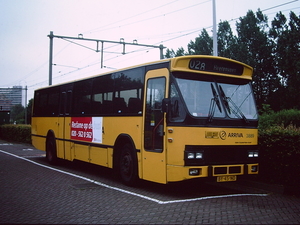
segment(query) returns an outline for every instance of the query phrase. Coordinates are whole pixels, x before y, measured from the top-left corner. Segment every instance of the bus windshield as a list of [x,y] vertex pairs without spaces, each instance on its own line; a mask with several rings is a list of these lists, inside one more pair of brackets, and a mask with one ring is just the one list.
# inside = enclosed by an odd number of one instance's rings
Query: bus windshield
[[246,80],[230,80],[229,83],[226,79],[218,80],[213,79],[205,80],[200,80],[180,78],[176,78],[177,83],[182,97],[190,114],[195,117],[208,117],[208,121],[214,118],[219,118],[242,119],[247,122],[250,119],[257,119],[257,113],[254,98],[250,81]]

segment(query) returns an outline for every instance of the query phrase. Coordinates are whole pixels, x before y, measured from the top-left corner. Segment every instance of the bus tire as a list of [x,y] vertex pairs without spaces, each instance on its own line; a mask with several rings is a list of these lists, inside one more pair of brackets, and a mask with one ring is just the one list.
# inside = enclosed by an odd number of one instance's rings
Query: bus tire
[[135,185],[138,179],[138,174],[137,159],[136,155],[133,150],[132,146],[129,144],[125,144],[121,149],[119,169],[120,176],[123,183],[129,186],[131,186]]
[[52,136],[51,136],[47,138],[46,143],[46,158],[48,162],[52,165],[55,165],[56,164],[58,160],[57,156],[56,143],[55,138]]

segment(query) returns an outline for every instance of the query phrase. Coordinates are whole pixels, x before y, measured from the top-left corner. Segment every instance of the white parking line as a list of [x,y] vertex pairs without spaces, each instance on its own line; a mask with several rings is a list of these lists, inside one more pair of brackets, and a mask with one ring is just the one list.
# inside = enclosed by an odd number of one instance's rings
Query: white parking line
[[90,182],[100,186],[124,193],[138,197],[160,204],[161,204],[181,203],[186,202],[197,201],[209,199],[224,198],[232,197],[249,196],[259,196],[264,197],[269,195],[267,194],[232,194],[228,195],[212,196],[203,197],[190,199],[184,199],[167,201],[163,201],[139,194],[119,188],[108,185],[88,178],[68,172],[51,167],[38,163],[23,157],[1,150],[0,151],[0,152],[26,161],[45,168],[58,172],[71,176]]

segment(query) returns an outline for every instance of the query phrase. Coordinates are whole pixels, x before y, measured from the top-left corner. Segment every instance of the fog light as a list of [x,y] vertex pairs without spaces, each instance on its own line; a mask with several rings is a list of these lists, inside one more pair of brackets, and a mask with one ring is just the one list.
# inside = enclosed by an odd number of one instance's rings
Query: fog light
[[251,172],[258,172],[258,166],[251,166]]
[[189,175],[191,176],[195,176],[200,175],[200,169],[194,168],[190,169],[189,170]]
[[190,159],[194,159],[195,158],[195,154],[191,152],[187,153],[187,158]]
[[202,153],[201,152],[197,152],[196,155],[196,159],[202,159]]

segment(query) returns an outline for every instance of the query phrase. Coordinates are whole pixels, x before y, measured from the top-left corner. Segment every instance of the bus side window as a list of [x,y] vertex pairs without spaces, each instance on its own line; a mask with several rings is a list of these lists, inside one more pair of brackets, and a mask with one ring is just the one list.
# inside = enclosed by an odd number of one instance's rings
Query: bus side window
[[142,104],[141,99],[137,98],[135,98],[131,97],[130,99],[129,97],[128,107],[129,113],[136,113],[141,114],[142,112]]
[[83,81],[74,83],[73,94],[73,113],[78,115],[83,114],[81,115],[90,114],[91,110],[91,104],[92,84],[92,80],[85,80],[87,81]]
[[59,88],[55,87],[54,88],[50,88],[39,92],[36,92],[35,96],[34,105],[35,103],[34,115],[37,116],[58,116],[59,112]]
[[114,98],[113,104],[113,108],[115,109],[113,109],[114,113],[126,113],[127,111],[127,106],[125,101],[124,98],[118,97],[119,98]]
[[103,97],[102,99],[103,94],[101,93],[97,93],[99,94],[94,94],[92,97],[92,112],[90,113],[94,114],[97,114],[102,113],[103,104],[102,106]]
[[95,115],[110,114],[114,113],[113,112],[112,104],[113,96],[114,84],[111,73],[103,76],[97,77],[93,79],[92,90],[92,96],[91,113]]

